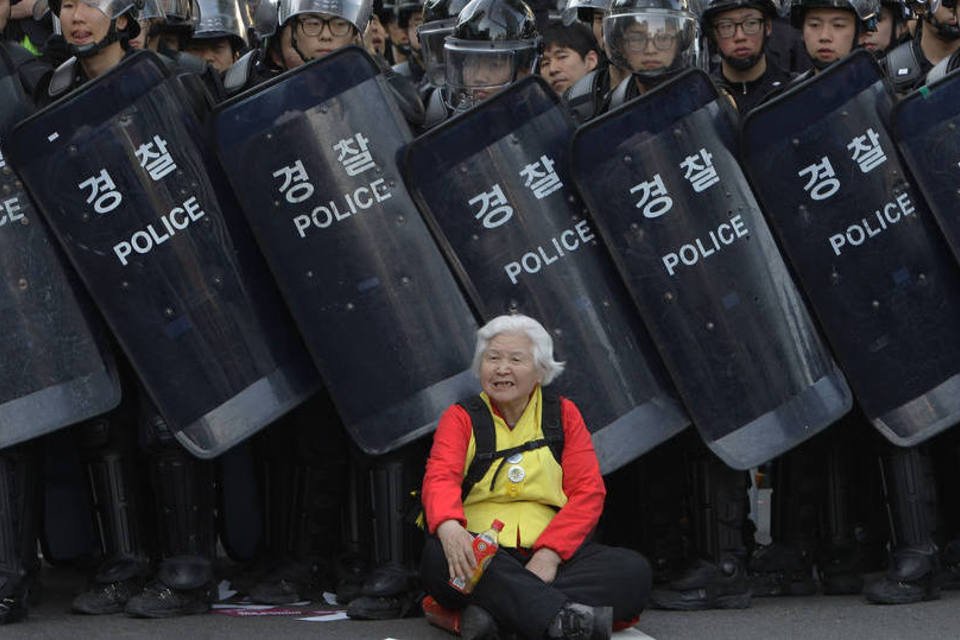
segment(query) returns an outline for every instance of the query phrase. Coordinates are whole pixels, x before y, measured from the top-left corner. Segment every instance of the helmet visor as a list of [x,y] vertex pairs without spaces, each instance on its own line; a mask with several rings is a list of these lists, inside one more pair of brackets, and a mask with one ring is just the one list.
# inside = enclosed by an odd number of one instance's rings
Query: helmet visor
[[444,63],[444,41],[453,31],[456,19],[450,19],[425,23],[418,28],[418,34],[421,46],[421,53],[426,75],[430,83],[437,87],[443,86],[446,82]]
[[193,38],[214,38],[228,36],[235,36],[243,40],[245,36],[245,27],[237,0],[199,0],[200,15],[198,24],[193,34]]
[[356,28],[358,33],[363,33],[369,21],[373,5],[367,0],[279,0],[279,24],[284,25],[294,16],[307,13],[321,14],[339,17],[349,22]]
[[699,28],[697,19],[691,14],[668,10],[644,9],[631,12],[609,15],[604,18],[604,41],[606,50],[613,64],[622,69],[651,78],[696,65],[699,51]]
[[496,93],[518,79],[534,72],[538,57],[538,43],[534,41],[514,41],[482,42],[447,38],[444,45],[446,83],[453,105],[474,104]]

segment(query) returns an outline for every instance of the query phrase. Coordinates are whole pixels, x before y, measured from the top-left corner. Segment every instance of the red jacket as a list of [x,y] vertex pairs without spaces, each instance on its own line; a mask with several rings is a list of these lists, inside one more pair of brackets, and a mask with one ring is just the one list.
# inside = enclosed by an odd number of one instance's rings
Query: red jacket
[[[568,560],[582,544],[595,527],[602,512],[606,492],[591,438],[576,404],[565,398],[561,398],[561,418],[564,434],[564,447],[561,462],[563,473],[563,491],[569,501],[560,509],[534,544],[533,551],[545,547],[552,549],[564,560]],[[465,527],[466,521],[461,500],[462,485],[468,447],[472,433],[472,425],[467,411],[455,403],[441,417],[434,437],[423,483],[422,498],[429,533],[435,533],[438,526],[446,520],[456,519]]]

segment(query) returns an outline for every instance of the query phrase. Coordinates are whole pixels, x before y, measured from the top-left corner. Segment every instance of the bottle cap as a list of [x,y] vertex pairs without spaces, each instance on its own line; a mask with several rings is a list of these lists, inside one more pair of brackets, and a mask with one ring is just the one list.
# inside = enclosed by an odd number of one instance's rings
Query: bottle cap
[[497,519],[495,519],[492,524],[491,527],[492,528],[499,532],[503,530],[504,524],[503,522]]

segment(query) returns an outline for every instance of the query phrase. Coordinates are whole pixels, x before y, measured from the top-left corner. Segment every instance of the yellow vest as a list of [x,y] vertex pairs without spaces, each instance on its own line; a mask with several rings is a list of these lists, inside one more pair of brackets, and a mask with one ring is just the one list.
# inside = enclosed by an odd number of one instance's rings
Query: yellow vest
[[[562,488],[563,469],[546,444],[538,449],[522,452],[518,461],[504,463],[497,474],[502,458],[494,459],[485,476],[475,485],[463,503],[468,531],[481,532],[489,528],[494,519],[500,519],[505,525],[498,540],[503,547],[531,547],[555,515],[568,502]],[[483,393],[479,394],[493,416],[496,450],[505,450],[544,437],[542,429],[542,392],[538,385],[519,421],[511,430],[503,418],[491,410],[489,398]],[[471,432],[464,469],[464,477],[476,453],[475,438]]]

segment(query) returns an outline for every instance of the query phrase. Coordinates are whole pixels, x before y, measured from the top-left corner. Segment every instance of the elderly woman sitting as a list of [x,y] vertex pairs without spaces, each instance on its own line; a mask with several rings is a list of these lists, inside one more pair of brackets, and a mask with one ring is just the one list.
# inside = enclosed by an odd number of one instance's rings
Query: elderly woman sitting
[[[451,406],[441,417],[434,439],[423,484],[423,502],[429,534],[422,558],[421,573],[427,591],[442,607],[462,609],[461,632],[464,638],[493,638],[500,631],[517,633],[525,638],[610,638],[612,623],[630,621],[641,612],[651,587],[650,569],[645,559],[633,551],[605,546],[588,540],[602,512],[605,489],[590,435],[574,402],[543,389],[563,371],[563,364],[554,361],[552,339],[542,325],[527,316],[498,316],[479,331],[474,364],[483,392],[477,397]],[[469,596],[450,587],[451,578],[468,578],[474,570],[473,534],[488,529],[495,518],[506,524],[499,536],[500,548]]]

